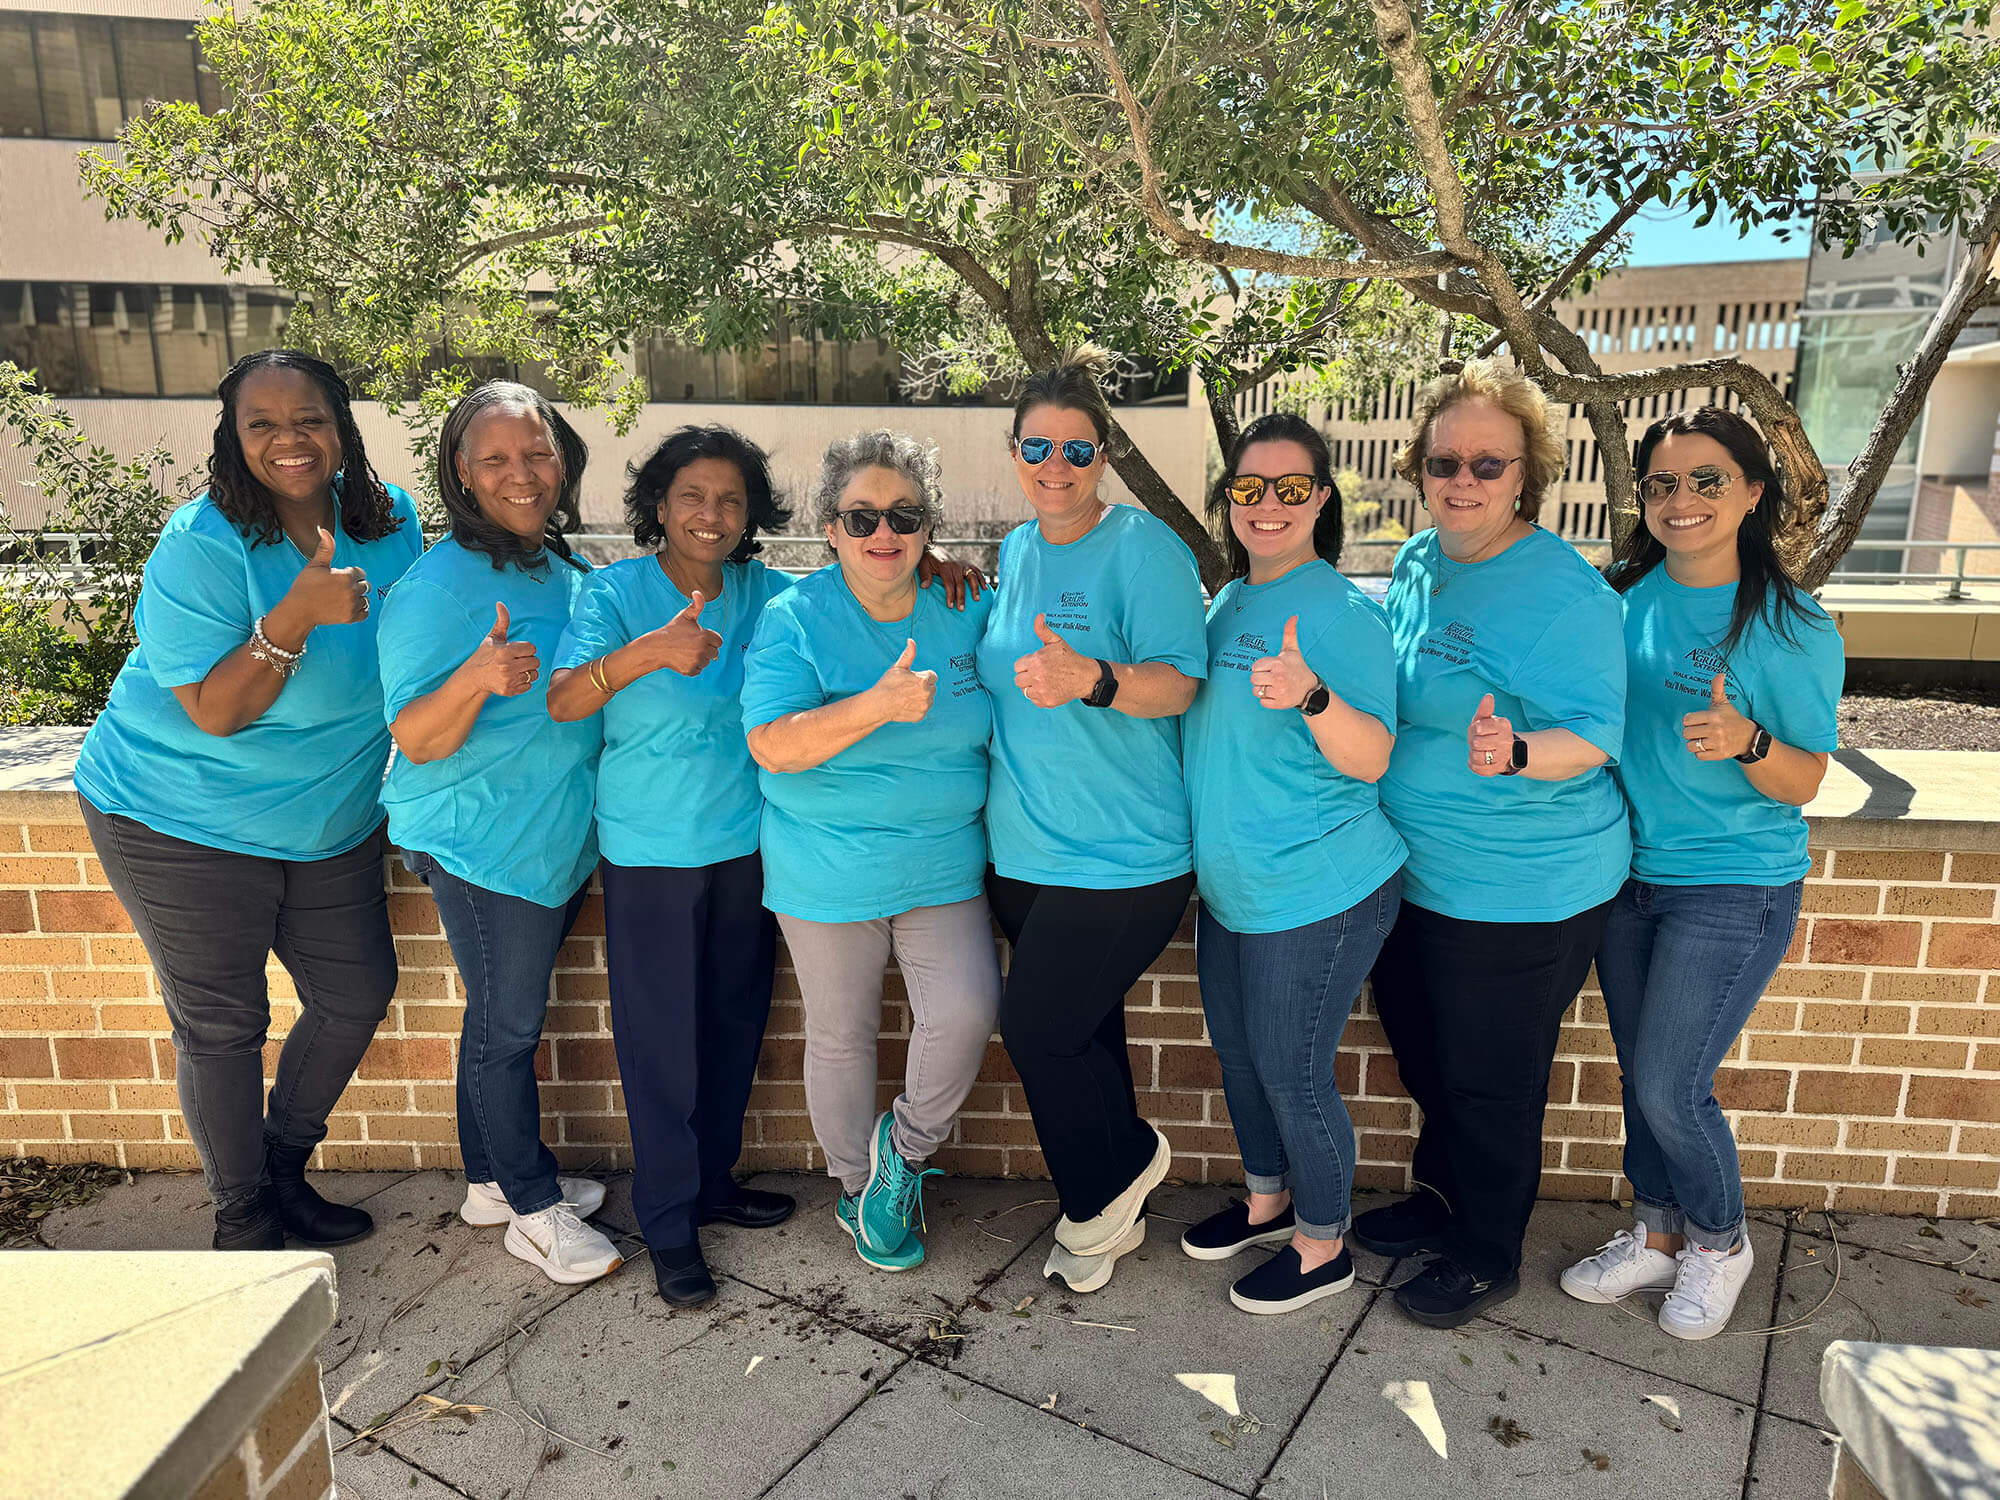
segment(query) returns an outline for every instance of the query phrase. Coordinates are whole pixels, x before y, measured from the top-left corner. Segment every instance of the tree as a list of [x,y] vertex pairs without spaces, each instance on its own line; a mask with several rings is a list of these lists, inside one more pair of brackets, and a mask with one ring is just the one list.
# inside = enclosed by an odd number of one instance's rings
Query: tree
[[[203,24],[203,47],[233,102],[215,117],[169,105],[128,126],[122,159],[87,166],[112,211],[208,238],[231,265],[256,260],[310,301],[301,329],[370,374],[379,395],[411,394],[448,354],[541,360],[574,396],[629,418],[639,397],[616,358],[636,330],[661,327],[717,345],[757,338],[776,300],[838,332],[859,326],[941,354],[948,378],[1050,359],[1081,333],[1199,373],[1226,450],[1234,390],[1384,346],[1392,360],[1434,359],[1493,334],[1561,400],[1583,402],[1603,445],[1612,496],[1629,512],[1633,480],[1617,401],[1658,390],[1719,383],[1739,392],[1799,476],[1820,532],[1811,567],[1864,509],[1929,377],[1914,369],[1884,413],[1882,458],[1858,467],[1833,509],[1797,416],[1762,376],[1735,361],[1609,378],[1548,308],[1564,290],[1616,260],[1624,227],[1645,202],[1692,203],[1747,225],[1821,201],[1820,232],[1850,244],[1879,223],[1908,238],[1935,217],[1990,225],[1995,169],[1964,141],[1996,120],[1990,48],[1961,34],[1985,0],[1848,0],[1830,21],[1815,6],[1715,0],[1664,8],[1603,0],[1446,0],[1416,23],[1400,0],[1295,4],[1264,0],[799,0],[767,9],[751,0],[406,0],[277,0]],[[1219,554],[1195,517],[1121,431],[1111,442],[1115,468],[1141,501],[1176,527],[1216,582]],[[1861,181],[1860,165],[1901,165],[1893,188]]]

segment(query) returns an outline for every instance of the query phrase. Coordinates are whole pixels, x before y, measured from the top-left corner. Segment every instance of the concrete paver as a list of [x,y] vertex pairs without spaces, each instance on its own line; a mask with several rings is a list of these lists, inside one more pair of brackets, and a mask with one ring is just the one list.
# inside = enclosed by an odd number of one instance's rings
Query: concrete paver
[[1837,1440],[1812,1425],[1794,1422],[1766,1411],[1759,1426],[1746,1493],[1747,1500],[1827,1500]]

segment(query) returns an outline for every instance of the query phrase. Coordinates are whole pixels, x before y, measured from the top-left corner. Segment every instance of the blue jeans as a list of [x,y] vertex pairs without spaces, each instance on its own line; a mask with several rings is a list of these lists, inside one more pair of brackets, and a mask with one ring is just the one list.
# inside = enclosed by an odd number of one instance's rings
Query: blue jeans
[[551,1207],[561,1199],[555,1158],[542,1141],[535,1054],[542,1035],[554,962],[583,902],[586,888],[580,888],[563,907],[553,908],[479,887],[450,873],[424,853],[406,851],[404,862],[432,891],[467,997],[460,1042],[457,1085],[458,1134],[468,1182],[497,1182],[514,1212],[525,1215]]
[[1354,1001],[1399,913],[1403,880],[1399,871],[1356,905],[1318,922],[1275,933],[1238,934],[1223,926],[1204,905],[1197,928],[1197,969],[1209,1033],[1221,1064],[1225,1093],[1251,1192],[1292,1191],[1298,1232],[1313,1239],[1342,1239],[1350,1227],[1355,1134],[1334,1080],[1336,1052]]
[[1736,1143],[1712,1091],[1714,1071],[1733,1045],[1788,949],[1801,909],[1803,881],[1775,887],[1736,885],[1666,886],[1628,879],[1614,904],[1596,962],[1623,1077],[1626,1175],[1634,1187],[1636,1219],[1652,1232],[1683,1235],[1695,1245],[1731,1250],[1740,1238],[1745,1217]]

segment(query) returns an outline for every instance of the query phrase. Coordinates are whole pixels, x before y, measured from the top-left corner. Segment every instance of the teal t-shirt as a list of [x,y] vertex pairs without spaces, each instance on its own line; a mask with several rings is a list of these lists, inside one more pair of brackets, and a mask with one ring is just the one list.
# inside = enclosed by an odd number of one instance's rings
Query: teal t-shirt
[[[662,668],[624,687],[601,710],[604,747],[597,774],[596,817],[602,856],[618,866],[697,868],[756,852],[762,803],[755,766],[746,749],[740,700],[745,654],[766,602],[793,584],[791,577],[754,559],[724,564],[722,593],[704,602],[701,623],[723,637],[718,656],[693,678]],[[690,602],[670,581],[656,555],[618,561],[594,572],[584,584],[550,669],[580,667],[667,623]]]
[[852,696],[874,685],[914,639],[913,670],[938,673],[936,696],[922,721],[886,724],[815,768],[790,774],[761,770],[764,903],[775,912],[817,922],[859,922],[971,899],[982,890],[986,850],[981,814],[987,792],[990,708],[973,659],[991,604],[990,593],[955,611],[940,586],[919,589],[912,616],[896,623],[874,621],[856,601],[836,563],[809,576],[770,603],[759,622],[743,672],[743,722],[745,730]]
[[1112,505],[1090,532],[1062,546],[1048,544],[1033,520],[1013,530],[1001,544],[996,600],[977,653],[978,673],[992,700],[994,725],[986,821],[991,862],[999,874],[1024,881],[1094,889],[1125,889],[1173,879],[1192,868],[1191,826],[1181,769],[1179,718],[1140,719],[1076,702],[1045,710],[1031,703],[1014,684],[1014,662],[1041,647],[1032,625],[1038,614],[1085,657],[1121,663],[1163,662],[1198,680],[1208,671],[1202,596],[1194,556],[1165,523],[1132,505]]
[[1767,604],[1724,659],[1719,646],[1728,631],[1737,585],[1693,589],[1674,582],[1662,564],[1630,588],[1622,598],[1629,683],[1625,748],[1617,775],[1631,812],[1634,876],[1664,885],[1726,884],[1781,885],[1803,878],[1810,864],[1804,811],[1761,794],[1734,761],[1699,762],[1686,748],[1682,719],[1709,706],[1714,676],[1724,671],[1731,705],[1787,746],[1828,753],[1837,747],[1837,706],[1844,680],[1844,646],[1835,624],[1808,595],[1797,596],[1808,618],[1787,615],[1788,641]]
[[202,682],[217,664],[248,641],[255,621],[280,602],[308,561],[287,538],[255,547],[205,495],[171,515],[146,565],[134,619],[138,641],[114,683],[106,708],[86,736],[73,777],[78,791],[100,810],[130,818],[160,833],[225,851],[292,861],[320,860],[359,846],[382,822],[380,791],[391,748],[381,709],[376,637],[384,599],[424,549],[416,509],[407,493],[388,486],[400,526],[379,540],[358,542],[336,523],[333,566],[362,568],[375,591],[368,619],[313,629],[301,665],[263,715],[230,736],[210,735],[197,727],[170,689]]
[[1495,557],[1467,567],[1442,556],[1435,529],[1415,536],[1398,551],[1386,605],[1398,661],[1398,732],[1390,766],[1380,785],[1383,808],[1407,845],[1404,899],[1446,916],[1472,921],[1543,922],[1563,920],[1615,896],[1630,870],[1630,837],[1622,798],[1608,764],[1563,781],[1477,776],[1467,766],[1469,727],[1483,694],[1495,695],[1495,712],[1522,732],[1565,728],[1618,760],[1623,738],[1626,669],[1618,597],[1573,547],[1539,528]]
[[1343,775],[1325,758],[1299,710],[1268,710],[1257,701],[1248,676],[1255,660],[1278,653],[1287,620],[1297,615],[1299,647],[1308,664],[1343,701],[1396,731],[1396,662],[1384,612],[1327,562],[1315,559],[1264,585],[1233,579],[1218,594],[1208,613],[1208,674],[1183,725],[1186,782],[1191,805],[1197,882],[1203,904],[1225,928],[1238,933],[1270,933],[1304,926],[1337,914],[1373,892],[1404,863],[1404,844],[1381,811],[1376,786]]
[[411,702],[439,688],[493,629],[496,603],[506,605],[510,619],[509,640],[533,643],[541,663],[541,676],[523,695],[488,697],[458,752],[423,765],[396,756],[383,789],[391,839],[398,845],[427,854],[450,873],[473,885],[550,907],[562,907],[584,883],[599,860],[592,813],[601,730],[596,716],[562,725],[549,718],[546,698],[551,659],[587,574],[551,554],[543,569],[494,568],[491,558],[446,537],[413,565],[383,612],[380,635],[383,709],[390,723]]

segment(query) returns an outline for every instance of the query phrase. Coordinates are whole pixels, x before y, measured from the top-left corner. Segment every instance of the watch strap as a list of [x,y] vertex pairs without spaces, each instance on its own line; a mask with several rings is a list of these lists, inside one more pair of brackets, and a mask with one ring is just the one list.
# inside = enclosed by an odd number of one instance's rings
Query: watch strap
[[1331,692],[1323,681],[1318,681],[1301,702],[1300,711],[1307,717],[1313,717],[1323,712],[1331,703]]
[[1518,775],[1526,768],[1528,757],[1527,742],[1518,734],[1513,737],[1508,764],[1501,774],[1508,775]]
[[1772,737],[1769,731],[1752,721],[1753,736],[1750,748],[1741,754],[1734,757],[1739,763],[1752,764],[1759,763],[1768,757],[1772,743]]

